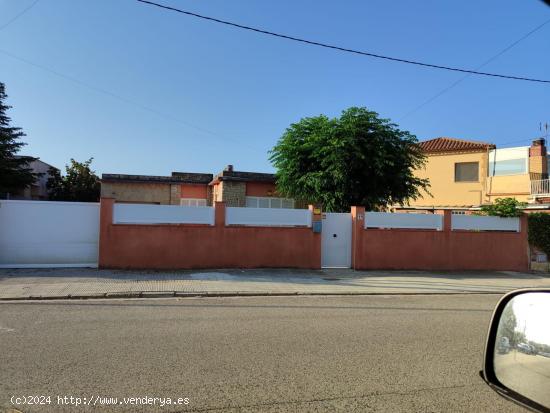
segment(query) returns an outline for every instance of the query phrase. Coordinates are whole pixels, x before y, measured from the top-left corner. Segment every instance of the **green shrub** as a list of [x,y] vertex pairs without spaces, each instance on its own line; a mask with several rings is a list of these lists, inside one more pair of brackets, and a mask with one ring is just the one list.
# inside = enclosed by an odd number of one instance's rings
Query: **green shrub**
[[534,213],[528,215],[528,238],[531,245],[539,249],[550,257],[550,214],[542,213]]
[[522,215],[522,210],[527,204],[523,202],[520,202],[514,198],[497,198],[493,204],[489,205],[485,205],[481,207],[481,213],[485,215],[503,217],[518,217]]

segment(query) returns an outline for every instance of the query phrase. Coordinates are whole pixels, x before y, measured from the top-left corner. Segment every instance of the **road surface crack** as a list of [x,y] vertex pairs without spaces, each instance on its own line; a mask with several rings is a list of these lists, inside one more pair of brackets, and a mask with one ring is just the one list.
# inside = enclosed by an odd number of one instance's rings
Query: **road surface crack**
[[350,400],[391,395],[408,395],[426,391],[441,390],[461,388],[474,386],[477,384],[462,384],[464,385],[459,385],[435,387],[420,388],[407,391],[399,391],[377,392],[359,395],[349,396],[341,396],[322,398],[298,400],[286,401],[277,401],[253,404],[245,405],[226,405],[224,406],[182,410],[177,413],[196,412],[207,412],[231,409],[239,409],[274,406],[281,405],[287,405],[307,403],[311,403],[326,402],[342,400]]

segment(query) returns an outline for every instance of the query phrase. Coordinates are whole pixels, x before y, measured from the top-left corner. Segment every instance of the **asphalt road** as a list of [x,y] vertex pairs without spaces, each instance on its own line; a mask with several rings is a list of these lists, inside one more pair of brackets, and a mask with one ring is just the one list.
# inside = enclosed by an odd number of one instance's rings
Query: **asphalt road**
[[[420,296],[278,297],[140,300],[109,300],[0,303],[0,406],[17,408],[22,412],[95,411],[103,412],[142,411],[181,412],[191,411],[270,412],[338,411],[385,412],[519,412],[526,411],[503,399],[487,387],[478,376],[487,326],[498,295]],[[124,405],[97,408],[57,404],[57,395],[90,399],[97,397],[138,397],[188,398],[189,404],[163,407]],[[51,395],[51,404],[38,406],[11,406],[10,397],[30,395]]]

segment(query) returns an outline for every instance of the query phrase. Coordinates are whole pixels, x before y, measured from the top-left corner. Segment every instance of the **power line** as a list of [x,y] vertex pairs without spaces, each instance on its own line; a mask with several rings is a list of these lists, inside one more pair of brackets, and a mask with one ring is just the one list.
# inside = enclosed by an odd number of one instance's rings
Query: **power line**
[[[474,70],[478,70],[487,65],[527,38],[531,35],[539,30],[549,23],[550,23],[550,18],[544,22],[533,29],[509,45],[474,69]],[[402,120],[415,113],[419,110],[435,100],[442,95],[452,89],[463,81],[472,75],[469,73],[463,76],[431,97],[402,116],[401,119]]]
[[[222,137],[211,131],[182,120],[178,118],[160,111],[104,89],[80,80],[72,76],[67,75],[45,66],[35,63],[4,50],[0,49],[0,53],[5,55],[13,59],[34,67],[38,68],[49,73],[82,86],[99,93],[103,94],[120,101],[134,106],[154,114],[159,117],[167,119],[177,123],[179,123],[203,133],[211,136],[211,137],[224,142],[231,141],[240,145],[243,145],[243,143],[235,139],[228,137]],[[251,149],[265,153],[265,150],[260,149],[249,145],[245,145]]]
[[191,12],[165,5],[146,0],[136,0],[136,1],[171,11],[206,20],[267,35],[312,45],[339,51],[360,55],[397,62],[426,67],[451,71],[498,78],[527,81],[541,83],[550,83],[550,80],[531,78],[524,77],[498,74],[465,69],[428,63],[381,55],[363,51],[328,44],[273,32],[253,27],[235,23]]
[[544,136],[538,136],[540,137],[530,138],[526,138],[518,140],[505,142],[503,143],[498,144],[500,145],[505,145],[517,143],[529,141],[530,142],[537,139],[544,138]]
[[1,26],[0,27],[0,31],[5,29],[6,28],[22,16],[37,4],[39,0],[36,0],[28,6],[3,25]]

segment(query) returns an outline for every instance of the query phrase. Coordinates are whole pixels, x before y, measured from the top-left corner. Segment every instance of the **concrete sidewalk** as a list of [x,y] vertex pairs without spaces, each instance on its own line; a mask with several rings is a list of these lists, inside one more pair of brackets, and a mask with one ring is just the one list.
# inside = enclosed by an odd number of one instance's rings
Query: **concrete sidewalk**
[[421,294],[434,293],[438,294],[453,293],[502,293],[519,288],[538,287],[550,287],[550,277],[532,273],[496,272],[462,272],[386,271],[320,270],[283,270],[279,269],[168,271],[159,272],[60,268],[56,269],[0,269],[0,299],[52,298],[80,297],[153,295],[157,293],[179,295],[239,295],[332,294]]

